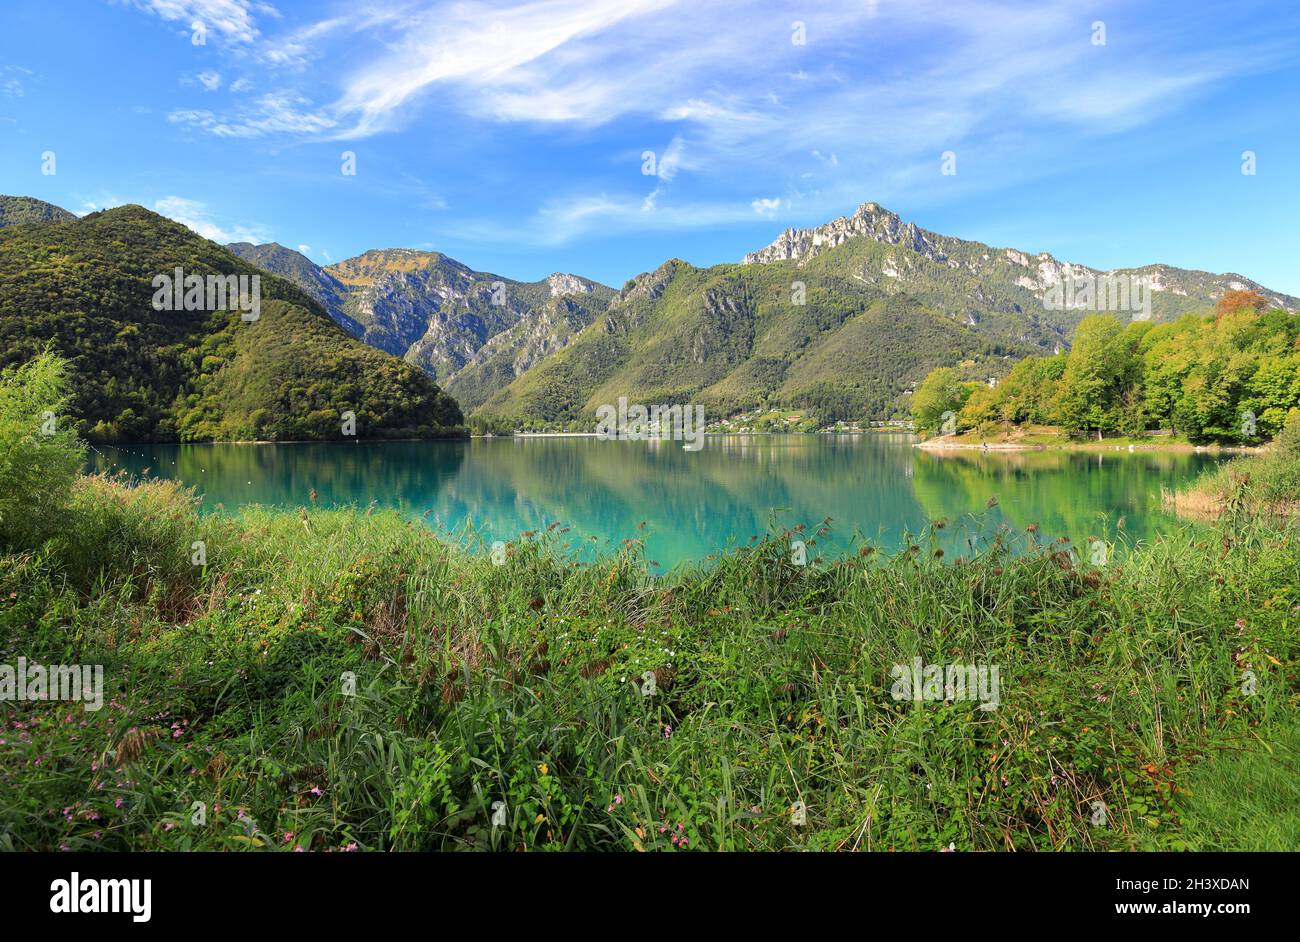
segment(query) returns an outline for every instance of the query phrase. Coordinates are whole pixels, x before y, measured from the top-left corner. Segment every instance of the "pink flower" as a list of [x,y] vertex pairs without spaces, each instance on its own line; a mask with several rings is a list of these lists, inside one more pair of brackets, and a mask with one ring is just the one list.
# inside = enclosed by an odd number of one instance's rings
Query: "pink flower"
[[290,831],[286,831],[283,836],[283,843],[288,843],[292,841],[294,837],[294,833]]

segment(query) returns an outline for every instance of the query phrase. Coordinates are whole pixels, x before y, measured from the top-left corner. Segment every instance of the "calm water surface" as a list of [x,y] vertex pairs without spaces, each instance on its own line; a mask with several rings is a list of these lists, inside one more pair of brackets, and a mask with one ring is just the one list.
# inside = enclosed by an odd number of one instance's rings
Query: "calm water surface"
[[891,548],[932,520],[947,520],[941,542],[953,552],[963,552],[974,535],[989,536],[1000,522],[1020,533],[1036,522],[1042,538],[1112,534],[1121,516],[1130,539],[1144,539],[1177,523],[1160,512],[1160,489],[1178,487],[1218,459],[1198,454],[923,452],[904,434],[852,436],[708,436],[704,449],[691,453],[674,443],[529,438],[413,443],[131,445],[120,448],[99,446],[92,467],[176,479],[199,489],[206,511],[231,511],[250,503],[293,507],[307,505],[313,488],[321,505],[388,506],[460,534],[469,525],[488,542],[557,523],[571,528],[568,538],[594,537],[589,551],[607,550],[625,537],[646,536],[648,557],[666,569],[683,560],[697,560],[765,533],[774,518],[784,527],[832,518],[832,532],[816,549],[829,554],[847,552],[855,534]]

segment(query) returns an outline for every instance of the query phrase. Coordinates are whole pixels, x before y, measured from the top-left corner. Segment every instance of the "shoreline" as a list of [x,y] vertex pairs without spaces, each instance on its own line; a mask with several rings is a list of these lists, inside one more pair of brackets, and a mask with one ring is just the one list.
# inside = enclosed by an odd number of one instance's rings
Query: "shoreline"
[[[1064,452],[1193,453],[1237,455],[1261,454],[1264,446],[1237,446],[1217,444],[1197,445],[1183,441],[1166,443],[1148,442],[1139,443],[1129,442],[1118,443],[1090,441],[1024,442],[992,441],[985,443],[946,440],[941,436],[910,443],[912,447],[936,453],[962,451],[1016,453],[1054,451]],[[89,443],[97,447],[119,448],[192,445],[355,445],[360,444],[460,442],[495,439],[537,439],[600,438],[597,432],[516,432],[511,434],[452,436],[432,438],[392,438],[337,440],[220,440],[189,442],[137,442]],[[719,431],[702,432],[704,436],[717,438],[742,436],[855,437],[883,434],[902,434],[915,437],[915,433],[900,429],[871,429],[866,430],[823,432]]]
[[1075,442],[1066,441],[1045,443],[997,442],[980,443],[943,441],[934,438],[923,441],[915,442],[912,447],[933,452],[957,451],[1004,452],[1055,452],[1186,453],[1248,455],[1261,453],[1263,446],[1236,446],[1216,444],[1198,445],[1186,442],[1152,443],[1110,443],[1105,441]]

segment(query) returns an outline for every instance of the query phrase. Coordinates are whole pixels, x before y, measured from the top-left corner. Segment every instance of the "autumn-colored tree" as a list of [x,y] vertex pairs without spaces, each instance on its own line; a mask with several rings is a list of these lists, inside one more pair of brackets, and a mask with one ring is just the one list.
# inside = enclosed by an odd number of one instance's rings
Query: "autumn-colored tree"
[[1249,290],[1229,290],[1222,295],[1216,305],[1216,312],[1219,317],[1243,308],[1249,308],[1260,312],[1269,306],[1269,301],[1257,291]]

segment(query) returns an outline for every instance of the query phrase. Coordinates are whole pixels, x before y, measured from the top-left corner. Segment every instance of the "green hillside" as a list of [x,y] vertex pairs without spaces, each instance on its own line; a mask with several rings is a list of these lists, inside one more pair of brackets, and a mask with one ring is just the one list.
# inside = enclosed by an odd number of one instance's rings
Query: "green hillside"
[[[418,369],[361,344],[332,323],[316,301],[287,281],[264,272],[181,225],[132,204],[78,219],[0,231],[0,367],[25,362],[48,346],[72,361],[73,397],[68,419],[91,440],[192,441],[215,439],[326,439],[343,437],[342,413],[355,412],[358,438],[415,437],[457,434],[463,420],[458,405]],[[261,317],[250,322],[235,310],[153,310],[154,278],[180,267],[188,274],[261,276]]]
[[488,427],[593,426],[595,406],[626,396],[633,401],[652,403],[690,402],[704,405],[710,420],[761,405],[812,409],[822,422],[869,415],[902,415],[909,388],[938,364],[965,359],[989,362],[991,370],[1005,370],[1003,354],[1028,355],[1029,346],[1004,349],[971,329],[907,297],[886,297],[859,290],[837,276],[805,281],[804,304],[792,303],[791,283],[798,278],[793,263],[699,269],[674,259],[653,273],[633,279],[601,320],[584,329],[569,345],[488,399],[472,418]]

